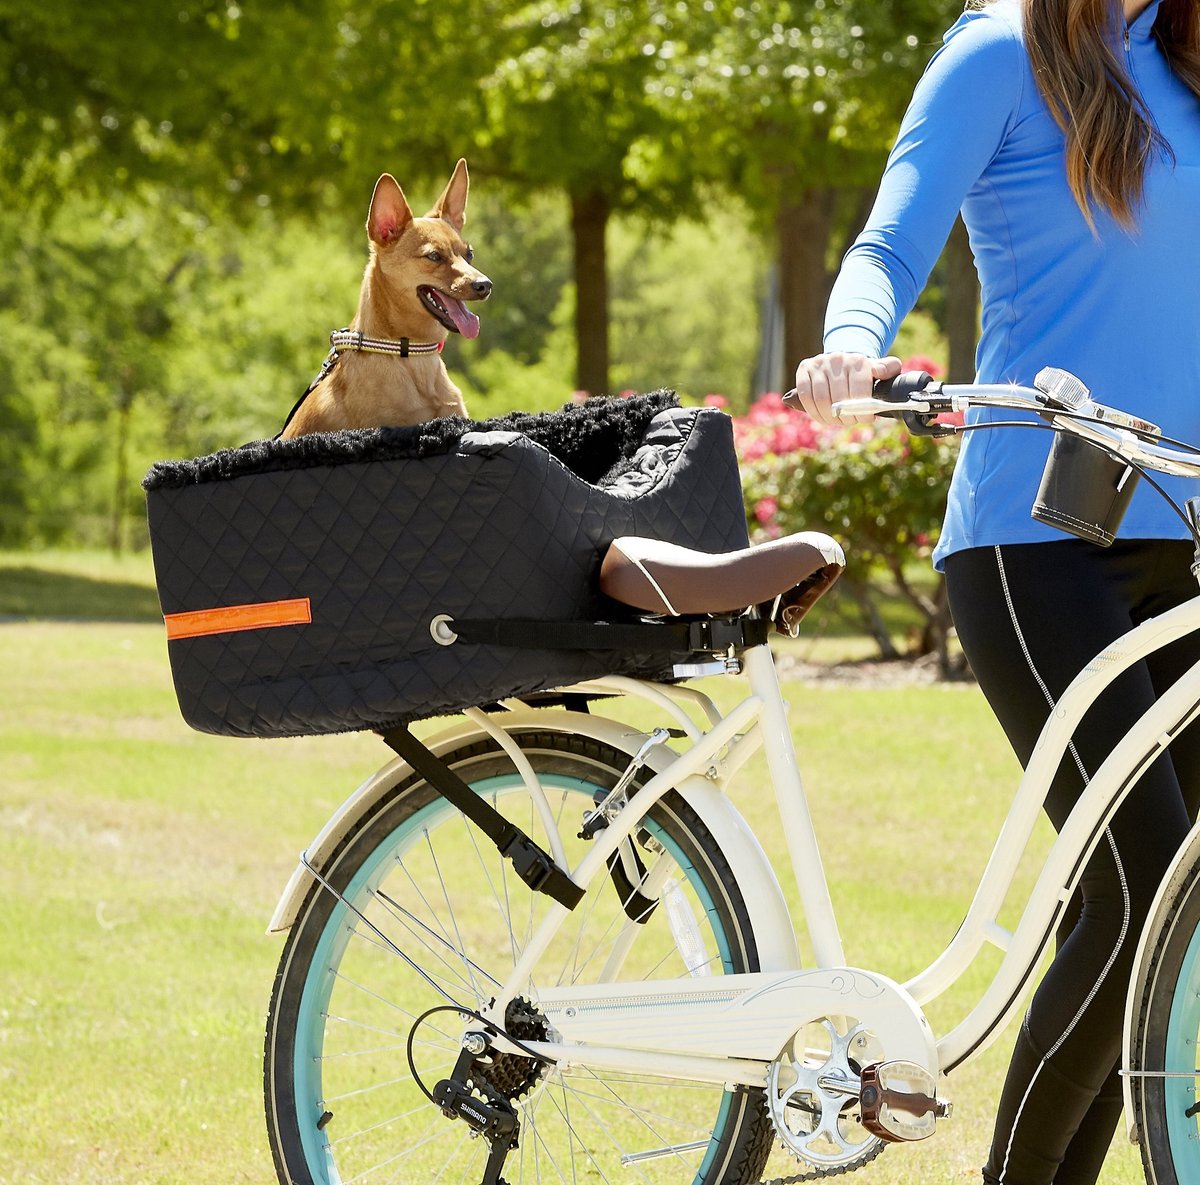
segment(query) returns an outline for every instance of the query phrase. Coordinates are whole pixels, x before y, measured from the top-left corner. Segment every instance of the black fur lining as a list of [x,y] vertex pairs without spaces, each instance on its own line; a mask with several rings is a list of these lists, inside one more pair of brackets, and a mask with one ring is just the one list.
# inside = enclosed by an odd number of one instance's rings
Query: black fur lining
[[624,398],[598,397],[551,412],[534,413],[516,412],[482,422],[453,417],[410,426],[347,431],[259,441],[190,460],[155,462],[142,483],[145,490],[170,489],[253,474],[366,461],[418,458],[452,452],[465,432],[502,430],[521,433],[545,448],[581,479],[596,485],[626,468],[641,444],[650,420],[659,412],[679,405],[674,391],[662,390]]

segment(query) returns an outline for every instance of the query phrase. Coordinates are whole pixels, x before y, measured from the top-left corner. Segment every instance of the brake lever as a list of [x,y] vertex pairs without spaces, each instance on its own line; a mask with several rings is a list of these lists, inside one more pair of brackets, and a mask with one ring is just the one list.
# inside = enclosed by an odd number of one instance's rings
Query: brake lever
[[[845,407],[855,412],[869,413],[877,416],[901,420],[914,436],[943,437],[955,433],[955,427],[933,423],[936,417],[952,410],[951,401],[942,395],[943,387],[925,371],[908,371],[890,379],[875,382],[871,398],[835,403],[834,408]],[[928,402],[921,397],[931,395],[939,399],[943,405],[921,411],[913,408],[898,408],[894,411],[878,408],[878,402]],[[794,387],[783,396],[785,402],[793,398],[797,393]]]
[[[891,379],[878,380],[874,385],[873,397],[888,402],[904,403],[941,390],[931,375],[923,371],[906,371]],[[876,414],[883,417],[899,419],[913,435],[937,438],[952,435],[955,430],[952,426],[941,425],[934,422],[936,416],[942,414],[942,409],[923,411],[904,409],[893,412],[881,411]]]

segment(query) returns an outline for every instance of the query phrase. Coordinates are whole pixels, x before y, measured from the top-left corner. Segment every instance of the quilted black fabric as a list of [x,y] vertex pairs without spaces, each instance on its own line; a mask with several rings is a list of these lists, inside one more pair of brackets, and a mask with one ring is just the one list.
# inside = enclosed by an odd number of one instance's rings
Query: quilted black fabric
[[[586,481],[531,435],[511,430],[481,430],[462,421],[435,446],[396,455],[396,438],[368,432],[352,447],[334,437],[302,451],[274,448],[157,466],[145,480],[157,583],[164,614],[308,597],[312,623],[171,640],[168,645],[177,695],[186,722],[201,731],[240,736],[284,736],[381,728],[614,672],[665,678],[677,657],[438,644],[429,631],[434,616],[561,621],[628,620],[630,612],[601,596],[595,584],[604,548],[619,535],[642,534],[720,552],[747,545],[746,523],[729,419],[714,409],[650,408],[633,448],[624,432],[600,433],[583,452],[595,479]],[[596,454],[600,439],[607,439],[608,456]]]

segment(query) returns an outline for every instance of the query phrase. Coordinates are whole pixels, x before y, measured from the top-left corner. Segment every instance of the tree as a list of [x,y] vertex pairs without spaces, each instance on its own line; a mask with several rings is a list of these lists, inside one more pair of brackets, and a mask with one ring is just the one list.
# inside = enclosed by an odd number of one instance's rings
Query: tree
[[791,385],[789,369],[799,358],[819,350],[824,309],[837,263],[866,217],[883,161],[916,78],[930,55],[945,21],[944,7],[925,0],[901,0],[885,5],[855,5],[846,0],[715,0],[703,6],[709,26],[700,55],[675,62],[672,82],[661,91],[665,101],[682,99],[698,107],[696,152],[716,164],[725,183],[742,196],[765,232],[775,237],[785,324],[785,388]]
[[662,0],[635,0],[619,4],[580,0],[568,6],[544,0],[522,8],[510,22],[511,50],[483,83],[489,120],[491,158],[501,172],[522,177],[529,184],[564,190],[569,200],[576,291],[577,385],[594,393],[608,390],[609,358],[608,316],[609,294],[608,226],[615,212],[636,209],[650,216],[677,216],[698,211],[704,194],[695,182],[701,174],[690,159],[690,109],[661,103],[654,87],[674,56],[688,47],[696,24],[688,5]]

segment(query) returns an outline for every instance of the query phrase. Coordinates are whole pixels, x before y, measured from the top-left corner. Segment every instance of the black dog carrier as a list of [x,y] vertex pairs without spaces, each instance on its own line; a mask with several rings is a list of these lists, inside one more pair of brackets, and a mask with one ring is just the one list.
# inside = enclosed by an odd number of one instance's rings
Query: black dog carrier
[[[666,679],[689,652],[570,649],[548,639],[566,623],[633,622],[634,611],[602,596],[596,580],[605,549],[615,537],[640,534],[714,552],[746,547],[747,530],[730,420],[714,408],[680,409],[669,392],[593,401],[554,412],[475,423],[464,420],[266,441],[190,461],[157,463],[145,479],[153,556],[177,697],[186,722],[200,731],[239,736],[285,736],[395,727],[415,720],[616,673]],[[529,624],[522,642],[493,629],[507,621]],[[553,648],[535,648],[539,628]]]

